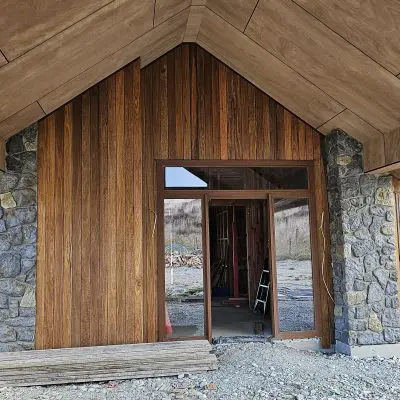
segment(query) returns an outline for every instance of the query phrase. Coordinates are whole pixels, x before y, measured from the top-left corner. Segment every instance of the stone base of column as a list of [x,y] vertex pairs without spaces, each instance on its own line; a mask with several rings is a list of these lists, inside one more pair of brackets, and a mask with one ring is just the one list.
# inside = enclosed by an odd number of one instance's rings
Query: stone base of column
[[362,358],[369,358],[373,357],[390,358],[395,357],[400,358],[400,343],[390,344],[367,345],[357,346],[351,346],[340,341],[336,341],[335,348],[335,352],[345,354],[353,357]]

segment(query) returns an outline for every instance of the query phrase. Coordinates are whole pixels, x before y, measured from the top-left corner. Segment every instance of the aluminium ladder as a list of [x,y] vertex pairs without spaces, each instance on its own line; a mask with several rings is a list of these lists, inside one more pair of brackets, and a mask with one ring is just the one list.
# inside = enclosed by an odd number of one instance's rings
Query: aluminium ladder
[[269,282],[269,270],[263,269],[263,270],[261,274],[256,299],[254,306],[254,310],[255,312],[259,303],[263,304],[263,314],[265,315],[266,311],[267,299],[268,301],[269,287],[270,283]]

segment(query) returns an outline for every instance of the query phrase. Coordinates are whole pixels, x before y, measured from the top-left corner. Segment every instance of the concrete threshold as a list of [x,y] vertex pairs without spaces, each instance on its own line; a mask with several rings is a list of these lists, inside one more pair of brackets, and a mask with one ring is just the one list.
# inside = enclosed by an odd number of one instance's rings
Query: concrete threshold
[[365,345],[359,346],[352,346],[336,340],[335,351],[356,358],[370,358],[374,357],[387,358],[397,357],[400,358],[400,343],[392,344]]
[[335,352],[334,345],[330,348],[326,349],[322,348],[321,345],[320,338],[309,338],[307,339],[271,339],[271,343],[281,344],[298,350],[307,351],[314,351],[323,353],[327,354],[331,354]]

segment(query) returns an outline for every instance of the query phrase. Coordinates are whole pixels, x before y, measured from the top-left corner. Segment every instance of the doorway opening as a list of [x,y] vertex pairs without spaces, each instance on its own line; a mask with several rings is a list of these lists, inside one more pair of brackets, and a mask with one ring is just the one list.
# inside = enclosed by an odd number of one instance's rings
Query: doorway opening
[[272,336],[271,311],[271,289],[270,270],[268,257],[270,240],[268,235],[267,204],[265,200],[226,200],[214,199],[209,201],[209,238],[211,290],[212,335],[213,339],[224,337],[258,336],[266,338]]
[[158,226],[159,322],[160,340],[176,340],[199,338],[216,339],[220,337],[303,338],[319,336],[320,331],[318,293],[318,266],[315,247],[316,237],[313,190],[309,177],[312,164],[305,162],[285,164],[278,162],[260,166],[245,162],[219,163],[211,168],[206,162],[181,161],[177,166],[174,162],[160,162],[158,176],[160,189],[158,195],[158,214],[160,218]]

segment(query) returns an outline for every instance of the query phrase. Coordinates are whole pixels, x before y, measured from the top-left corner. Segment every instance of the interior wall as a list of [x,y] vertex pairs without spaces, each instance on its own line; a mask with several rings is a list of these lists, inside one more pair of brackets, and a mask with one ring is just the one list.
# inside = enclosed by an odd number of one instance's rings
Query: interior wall
[[[129,65],[41,121],[39,144],[39,238],[36,348],[75,346],[158,340],[158,293],[163,284],[157,280],[156,231],[157,190],[155,159],[250,160],[314,160],[314,177],[318,227],[327,204],[319,134],[268,96],[199,47],[193,44],[183,44],[140,71],[138,62]],[[330,343],[332,309],[325,291],[320,291],[322,334],[325,345]],[[329,260],[325,257],[326,282],[331,283]],[[318,265],[322,260],[322,238],[318,235]],[[328,227],[325,219],[326,235]]]

